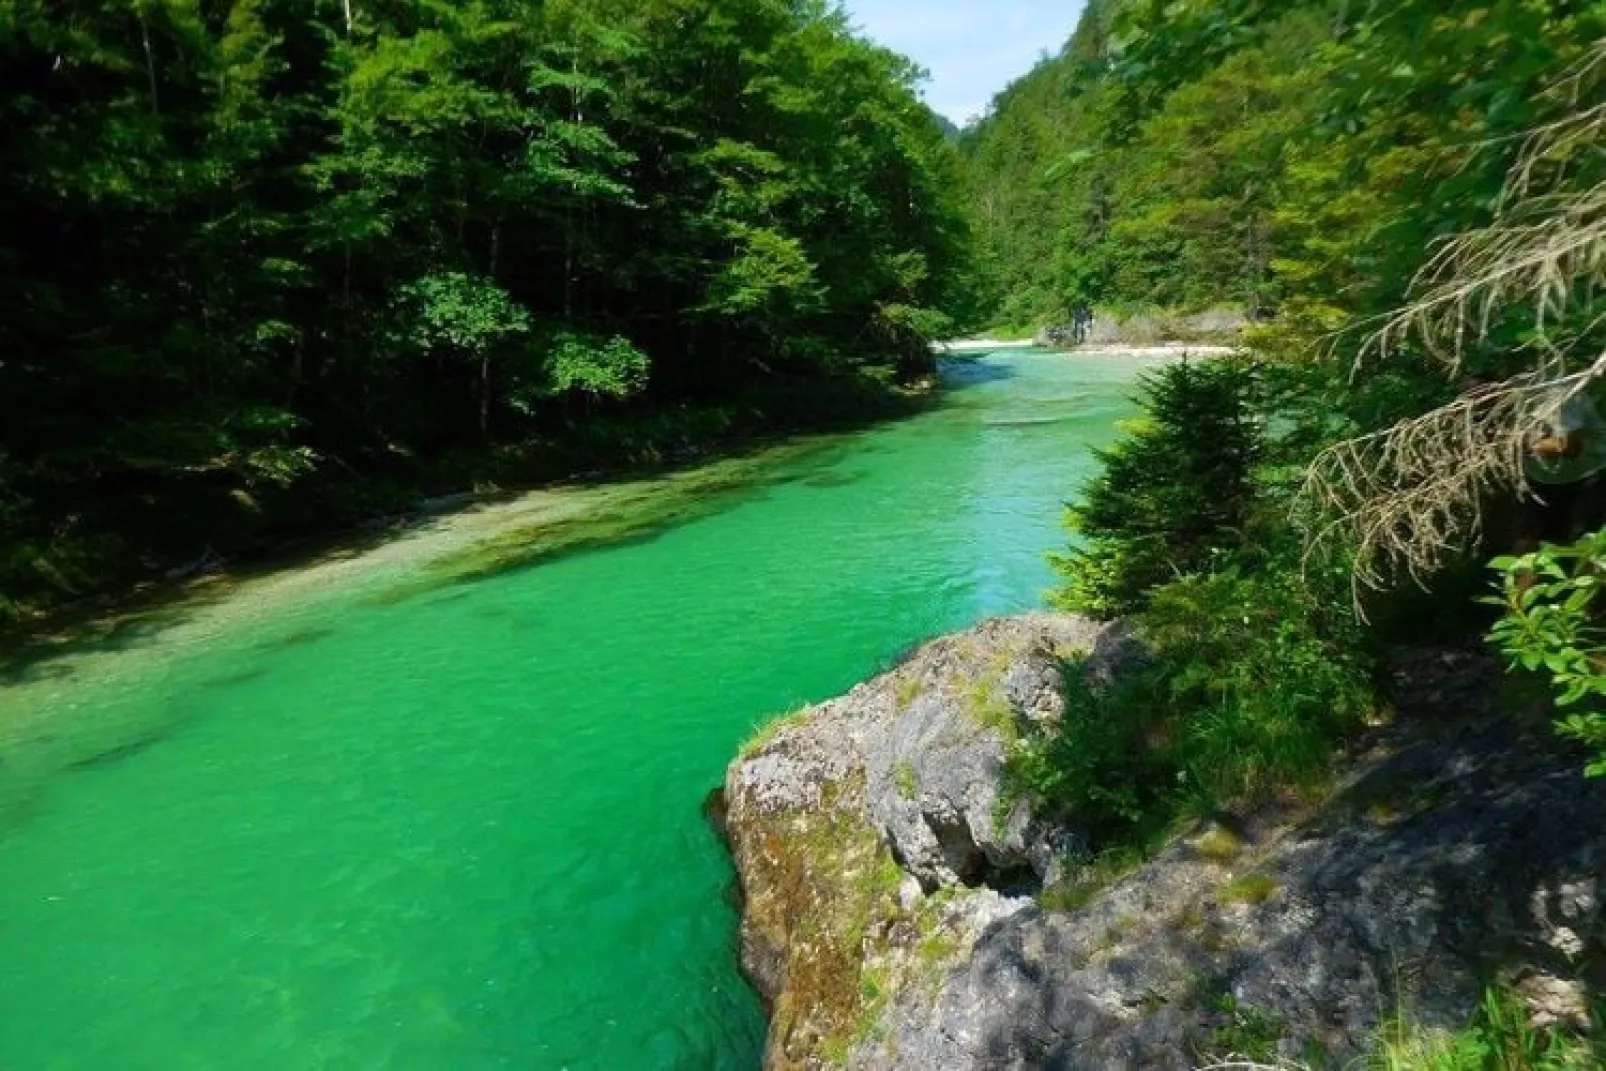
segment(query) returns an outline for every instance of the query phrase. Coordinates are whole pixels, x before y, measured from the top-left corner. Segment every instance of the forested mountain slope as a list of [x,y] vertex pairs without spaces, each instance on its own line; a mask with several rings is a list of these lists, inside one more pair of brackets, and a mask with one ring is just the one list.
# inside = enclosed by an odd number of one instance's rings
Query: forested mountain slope
[[771,0],[253,0],[59,4],[22,0],[0,6],[0,465],[0,619],[140,569],[236,544],[256,533],[362,515],[425,481],[459,486],[477,473],[550,474],[553,459],[610,459],[716,433],[731,422],[721,403],[787,384],[794,416],[829,405],[810,385],[870,371],[884,378],[916,370],[966,292],[967,236],[952,148],[935,116],[916,99],[911,64],[858,38],[828,5]]
[[1264,317],[1299,302],[1360,314],[1393,307],[1432,240],[1487,221],[1519,138],[1555,105],[1541,90],[1545,80],[1573,63],[1602,27],[1600,5],[1564,0],[1529,3],[1419,0],[1383,5],[1337,0],[1091,0],[1078,31],[1059,53],[1003,92],[962,142],[1000,322],[1064,322],[1075,305],[1192,311],[1222,304]]
[[[1037,771],[1050,795],[1066,792],[1127,831],[1152,804],[1165,812],[1179,794],[1153,788],[1179,778],[1208,800],[1236,801],[1310,774],[1388,698],[1377,690],[1377,669],[1403,645],[1492,641],[1520,674],[1547,675],[1561,734],[1597,749],[1591,770],[1606,774],[1606,640],[1598,591],[1606,515],[1606,323],[1598,300],[1606,275],[1606,7],[1576,0],[1261,3],[1257,0],[1130,0],[1092,5],[1067,48],[1004,93],[964,144],[988,269],[1005,323],[1056,322],[1084,304],[1111,312],[1235,305],[1256,322],[1235,360],[1169,367],[1145,386],[1146,419],[1100,456],[1103,473],[1074,494],[1060,608],[1132,621],[1161,654],[1152,693],[1122,698],[1092,723],[1110,748],[1103,770],[1087,727]],[[1159,768],[1134,764],[1120,721],[1163,741]],[[1132,787],[1111,804],[1109,782]]]

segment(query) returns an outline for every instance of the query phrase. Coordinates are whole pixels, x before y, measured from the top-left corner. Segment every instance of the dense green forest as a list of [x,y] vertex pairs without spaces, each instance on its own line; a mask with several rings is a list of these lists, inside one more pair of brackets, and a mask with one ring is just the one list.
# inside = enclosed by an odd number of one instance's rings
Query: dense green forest
[[[1091,0],[1073,40],[1002,94],[962,140],[994,324],[1014,329],[1066,323],[1084,305],[1112,317],[1233,309],[1251,324],[1233,358],[1169,364],[1143,386],[1144,415],[1101,457],[1101,473],[1069,496],[1070,547],[1054,559],[1064,583],[1052,598],[1062,609],[1125,619],[1147,643],[1153,662],[1117,686],[1099,689],[1070,673],[1065,720],[1012,759],[1016,789],[1090,829],[1099,859],[1052,896],[1068,904],[1200,817],[1250,810],[1272,798],[1319,800],[1332,790],[1336,758],[1395,717],[1396,684],[1423,685],[1413,650],[1501,659],[1510,672],[1491,710],[1573,755],[1581,775],[1606,776],[1606,421],[1606,338],[1599,302],[1606,264],[1606,4],[1576,0],[1401,0],[1383,5],[1333,0]],[[1599,1067],[1600,1047],[1488,1013],[1455,1038],[1383,1037],[1378,1067]],[[1452,735],[1481,715],[1471,711],[1406,732]],[[1576,965],[1599,978],[1599,948]]]
[[924,371],[929,341],[970,298],[968,232],[951,138],[916,95],[912,64],[853,35],[844,15],[822,0],[163,0],[69,3],[0,2],[0,511],[0,620],[194,557],[396,508],[424,491],[558,476],[582,467],[649,460],[682,446],[828,416],[866,391]]
[[1091,0],[1078,29],[1060,53],[1003,92],[963,140],[985,258],[1003,323],[1064,323],[1077,303],[1113,310],[1232,307],[1259,317],[1316,306],[1330,322],[1391,307],[1400,301],[1431,240],[1487,222],[1522,135],[1556,111],[1558,95],[1542,91],[1581,57],[1603,26],[1601,5],[1583,2],[1406,2],[1384,5],[1328,0],[1271,3],[1260,0]]
[[1075,491],[1056,602],[1068,610],[1128,618],[1155,652],[1154,666],[1115,692],[1078,694],[1059,736],[1026,750],[1015,772],[1021,787],[1092,822],[1107,851],[1133,851],[1190,815],[1319,784],[1336,751],[1389,711],[1389,660],[1406,645],[1493,646],[1514,671],[1507,711],[1555,726],[1589,773],[1606,776],[1606,606],[1598,592],[1606,569],[1606,424],[1600,419],[1606,345],[1599,305],[1606,251],[1606,5],[1565,0],[1360,4],[1337,0],[1094,0],[1067,47],[1003,93],[962,142],[997,323],[1063,323],[1075,309],[1184,311],[1231,305],[1253,323],[1236,358],[1169,365],[1144,385],[1145,414],[1102,459],[1100,476]]

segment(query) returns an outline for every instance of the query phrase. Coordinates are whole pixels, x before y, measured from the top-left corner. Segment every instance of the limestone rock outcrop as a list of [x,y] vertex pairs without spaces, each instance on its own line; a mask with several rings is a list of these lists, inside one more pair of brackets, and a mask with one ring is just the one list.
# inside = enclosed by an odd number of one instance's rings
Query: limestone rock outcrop
[[[781,724],[730,766],[725,787],[726,823],[744,894],[742,965],[772,1010],[768,1068],[844,1066],[872,1069],[1187,1068],[1252,1047],[1305,1061],[1318,1052],[1340,1065],[1366,1048],[1382,1020],[1402,1011],[1428,1027],[1459,1028],[1493,980],[1521,994],[1536,1022],[1587,1018],[1587,1002],[1606,987],[1606,783],[1584,780],[1579,761],[1543,730],[1488,717],[1452,730],[1417,719],[1377,732],[1325,803],[1276,805],[1171,844],[1138,870],[1054,911],[1035,896],[1074,866],[1081,843],[1072,816],[1036,815],[1003,784],[1006,757],[1016,738],[1060,716],[1060,676],[1068,662],[1109,678],[1142,653],[1119,629],[1068,616],[1041,614],[996,621],[929,643],[895,670]],[[1431,696],[1462,694],[1437,682]]]

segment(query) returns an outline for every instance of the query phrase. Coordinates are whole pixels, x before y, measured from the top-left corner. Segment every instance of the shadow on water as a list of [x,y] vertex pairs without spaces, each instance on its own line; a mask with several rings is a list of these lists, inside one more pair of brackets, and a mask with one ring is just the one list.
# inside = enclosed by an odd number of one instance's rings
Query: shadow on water
[[0,652],[0,686],[68,680],[77,674],[72,665],[58,660],[62,655],[76,653],[114,653],[132,650],[149,642],[169,628],[182,622],[197,610],[220,596],[210,593],[188,593],[171,597],[163,605],[131,606],[120,610],[84,616],[58,625],[50,633],[18,641],[12,650]]
[[425,566],[416,581],[396,585],[365,598],[364,605],[395,605],[445,585],[466,584],[599,550],[646,545],[679,528],[762,497],[772,489],[792,484],[821,485],[814,480],[852,482],[830,471],[850,446],[840,435],[807,438],[639,485],[613,488],[611,497],[574,515],[518,526],[449,554]]
[[801,481],[802,485],[810,488],[823,489],[832,489],[848,486],[859,482],[866,478],[867,473],[861,472],[823,472],[813,476],[805,478]]
[[6,839],[40,815],[51,779],[62,774],[93,773],[137,757],[174,737],[194,722],[194,716],[175,716],[142,727],[134,734],[95,743],[56,733],[42,734],[33,738],[23,750],[10,749],[0,756],[0,840]]
[[313,644],[336,635],[337,630],[331,627],[305,627],[255,645],[255,650],[265,653],[272,653]]
[[982,356],[953,356],[942,358],[937,366],[944,386],[953,389],[960,389],[983,384],[1009,380],[1017,377],[1019,373],[1012,366],[986,360]]
[[429,608],[439,608],[471,598],[471,592],[464,590],[448,590],[429,600],[427,604]]
[[359,528],[288,543],[249,561],[186,581],[142,584],[131,591],[87,598],[54,611],[43,623],[0,631],[0,686],[70,679],[77,674],[71,665],[59,660],[73,654],[112,654],[135,650],[158,640],[167,631],[186,622],[204,610],[227,601],[246,582],[325,563],[357,559],[409,531],[427,531],[435,520],[427,517],[391,517]]
[[[845,421],[841,429],[797,436],[752,439],[725,447],[719,460],[710,461],[707,454],[684,456],[668,463],[587,474],[581,482],[545,484],[540,488],[556,493],[618,490],[618,500],[599,511],[505,533],[446,556],[425,569],[426,580],[401,584],[363,600],[367,606],[405,602],[425,591],[587,551],[647,539],[736,504],[740,496],[757,497],[768,487],[806,480],[836,460],[855,433],[874,422],[903,420],[930,409],[931,400],[907,400],[870,418]],[[225,571],[178,584],[150,584],[132,593],[90,598],[57,612],[34,630],[0,631],[0,687],[74,679],[78,671],[64,655],[129,652],[157,641],[162,634],[235,594],[243,583],[320,564],[358,559],[399,537],[441,530],[453,515],[468,514],[518,499],[537,487],[476,497],[466,505],[438,512],[420,511],[375,519],[361,527],[288,542]],[[286,648],[323,639],[315,629],[263,644],[262,650]],[[963,358],[950,362],[976,369],[987,367]],[[1001,379],[1003,370],[993,369],[984,375]],[[661,497],[673,500],[667,509],[659,504]],[[666,496],[653,491],[664,486],[671,490]]]
[[211,689],[228,689],[251,683],[265,678],[270,674],[267,669],[259,667],[206,679],[199,682],[199,687]]
[[4,763],[0,763],[0,841],[34,820],[39,811],[43,795],[38,781],[33,779],[25,780],[15,772],[6,769]]
[[102,749],[67,764],[65,769],[72,772],[84,772],[107,767],[139,755],[174,736],[185,722],[181,720],[174,720],[134,739]]

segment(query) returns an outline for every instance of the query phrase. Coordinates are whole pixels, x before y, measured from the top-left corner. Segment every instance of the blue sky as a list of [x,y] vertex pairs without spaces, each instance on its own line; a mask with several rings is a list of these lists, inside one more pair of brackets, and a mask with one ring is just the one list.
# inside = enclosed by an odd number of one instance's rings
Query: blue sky
[[932,108],[961,125],[984,109],[993,95],[1031,68],[1043,52],[1057,52],[1072,33],[1083,6],[1083,0],[872,0],[844,0],[852,19],[869,37],[915,59],[932,74],[924,93]]

